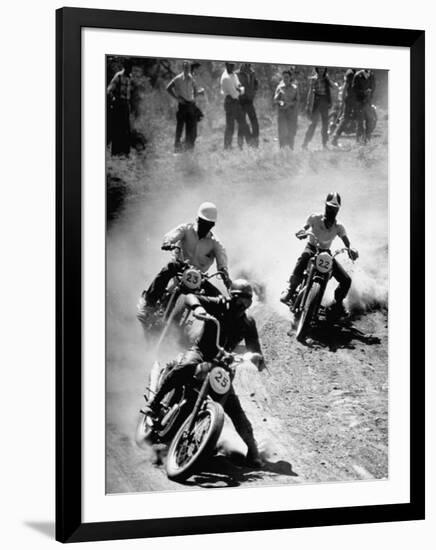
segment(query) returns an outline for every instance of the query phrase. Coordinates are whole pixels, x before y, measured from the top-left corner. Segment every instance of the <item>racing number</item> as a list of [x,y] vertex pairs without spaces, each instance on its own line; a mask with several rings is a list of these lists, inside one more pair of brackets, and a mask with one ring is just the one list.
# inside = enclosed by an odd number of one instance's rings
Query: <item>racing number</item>
[[231,384],[229,376],[227,372],[221,367],[215,367],[212,371],[210,381],[212,389],[217,393],[222,395],[226,393],[229,389]]
[[188,283],[190,283],[194,285],[197,285],[198,283],[198,275],[194,272],[189,272],[187,275],[186,279]]
[[219,371],[215,374],[214,378],[216,382],[220,384],[223,388],[226,388],[228,381],[227,377],[223,371]]
[[330,265],[330,260],[328,259],[319,258],[319,260],[318,262],[320,267],[322,268],[329,269]]

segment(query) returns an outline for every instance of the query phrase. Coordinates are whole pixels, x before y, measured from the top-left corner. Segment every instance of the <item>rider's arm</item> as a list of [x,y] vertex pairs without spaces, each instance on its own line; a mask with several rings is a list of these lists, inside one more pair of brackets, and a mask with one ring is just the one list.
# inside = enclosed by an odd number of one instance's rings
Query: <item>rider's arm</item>
[[258,367],[261,371],[265,366],[265,361],[262,352],[255,320],[251,316],[247,315],[246,318],[246,325],[244,338],[247,351],[254,353],[259,353],[262,357]]
[[302,239],[306,237],[306,231],[310,229],[311,225],[309,222],[310,218],[309,218],[303,228],[297,231],[295,235],[297,238]]
[[347,235],[341,236],[342,240],[347,248],[350,248],[351,246],[350,241]]
[[350,258],[352,261],[356,260],[359,256],[358,251],[355,249],[351,247],[351,244],[349,239],[346,233],[345,228],[341,225],[339,225],[339,228],[338,235],[342,240],[348,250],[348,254]]
[[215,237],[214,238],[214,252],[217,266],[218,270],[220,270],[224,269],[228,271],[228,259],[226,251],[224,247],[220,241]]
[[162,247],[169,245],[174,244],[182,240],[185,234],[186,228],[186,224],[181,224],[167,233],[164,237],[163,240]]

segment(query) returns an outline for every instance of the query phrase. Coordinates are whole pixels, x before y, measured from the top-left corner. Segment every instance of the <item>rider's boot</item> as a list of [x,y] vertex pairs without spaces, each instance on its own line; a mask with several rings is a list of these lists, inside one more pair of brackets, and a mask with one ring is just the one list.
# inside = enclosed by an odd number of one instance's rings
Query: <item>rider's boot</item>
[[286,289],[282,292],[280,297],[280,301],[286,305],[291,305],[291,300],[294,294],[295,290],[294,286],[289,283]]
[[327,314],[332,317],[339,319],[340,318],[347,317],[348,313],[345,307],[344,306],[343,301],[334,301],[327,309]]
[[260,454],[256,444],[249,446],[249,448],[246,457],[246,462],[248,466],[259,468],[263,466],[264,462]]

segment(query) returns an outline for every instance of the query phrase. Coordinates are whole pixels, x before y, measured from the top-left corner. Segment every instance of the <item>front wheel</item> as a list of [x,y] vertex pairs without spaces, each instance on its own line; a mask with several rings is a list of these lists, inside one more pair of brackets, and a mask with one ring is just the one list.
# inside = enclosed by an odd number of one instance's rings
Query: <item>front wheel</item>
[[141,448],[146,448],[148,444],[152,441],[153,434],[154,432],[153,427],[153,423],[149,416],[140,411],[139,417],[136,428],[135,435],[135,440],[137,445]]
[[306,336],[308,332],[311,322],[315,316],[320,303],[321,289],[321,285],[317,282],[313,282],[308,294],[302,311],[299,319],[296,334],[297,341],[304,342]]
[[166,469],[168,478],[174,481],[181,481],[189,478],[202,460],[212,453],[215,448],[223,427],[224,419],[224,412],[221,405],[213,401],[209,401],[204,409],[198,412],[191,430],[186,431],[193,416],[191,414],[182,425],[170,445],[167,456]]

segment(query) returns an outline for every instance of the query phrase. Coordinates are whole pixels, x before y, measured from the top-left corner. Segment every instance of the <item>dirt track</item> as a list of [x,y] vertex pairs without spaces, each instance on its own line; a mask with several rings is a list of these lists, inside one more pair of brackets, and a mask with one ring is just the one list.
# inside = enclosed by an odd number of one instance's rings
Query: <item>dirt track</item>
[[[107,492],[129,492],[246,485],[261,485],[375,479],[388,477],[388,222],[387,117],[380,116],[380,134],[365,148],[344,139],[344,147],[324,152],[315,141],[309,153],[279,151],[274,140],[275,126],[262,130],[265,137],[259,150],[232,151],[229,155],[217,148],[217,134],[204,132],[193,155],[171,156],[171,142],[157,149],[151,158],[138,156],[125,160],[108,159],[108,172],[122,181],[126,201],[109,228],[107,256],[108,265],[107,464]],[[196,206],[206,199],[217,203],[219,211],[216,233],[227,247],[231,277],[243,276],[259,284],[263,302],[252,308],[270,372],[240,372],[234,382],[268,464],[260,472],[246,469],[240,459],[245,447],[232,428],[225,425],[219,455],[208,464],[208,469],[183,485],[169,482],[161,462],[165,454],[143,453],[132,441],[148,369],[154,359],[152,346],[147,349],[134,314],[138,294],[169,258],[160,248],[163,235],[177,224],[194,219]],[[366,312],[339,328],[320,327],[306,347],[296,342],[289,315],[278,299],[302,246],[293,235],[312,212],[320,211],[327,192],[340,191],[343,201],[340,219],[361,256],[354,266],[344,257],[339,258],[353,279],[347,305],[354,311]],[[306,123],[302,117],[297,139],[302,140]],[[333,281],[327,290],[326,299],[332,299]],[[167,140],[172,139],[172,129],[167,129]],[[174,350],[168,350],[168,358],[174,357]]]
[[207,470],[191,478],[184,485],[171,482],[166,477],[163,464],[165,450],[156,449],[147,452],[137,448],[133,440],[134,422],[132,418],[132,434],[122,433],[115,424],[108,425],[107,442],[107,492],[130,492],[209,487],[238,486],[242,484],[263,485],[383,478],[388,476],[387,389],[387,323],[385,312],[374,312],[327,331],[320,329],[306,345],[298,344],[290,330],[290,322],[263,306],[258,306],[254,313],[258,321],[265,354],[270,369],[258,374],[256,370],[245,369],[236,375],[235,386],[245,409],[253,424],[256,436],[266,459],[266,466],[261,470],[255,471],[244,466],[240,453],[244,451],[244,445],[228,421],[220,443],[220,454],[208,464]]

